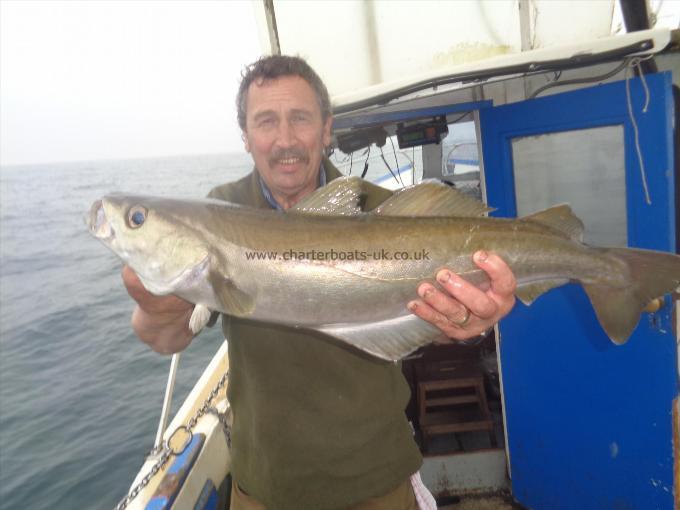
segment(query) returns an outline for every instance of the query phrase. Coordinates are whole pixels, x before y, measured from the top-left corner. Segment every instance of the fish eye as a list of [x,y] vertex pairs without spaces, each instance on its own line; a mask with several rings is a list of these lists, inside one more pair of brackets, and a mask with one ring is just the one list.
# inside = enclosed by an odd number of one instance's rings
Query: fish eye
[[130,208],[127,219],[128,220],[128,224],[132,229],[141,227],[145,220],[147,215],[147,210],[142,206],[137,205]]

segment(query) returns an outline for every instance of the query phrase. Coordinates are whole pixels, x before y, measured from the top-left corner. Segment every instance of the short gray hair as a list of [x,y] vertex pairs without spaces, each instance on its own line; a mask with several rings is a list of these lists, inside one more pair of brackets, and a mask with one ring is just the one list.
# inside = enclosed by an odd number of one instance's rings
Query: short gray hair
[[285,76],[298,76],[302,78],[311,86],[315,93],[321,110],[323,120],[328,119],[331,114],[330,98],[326,87],[319,76],[305,60],[298,56],[273,55],[261,57],[255,62],[245,67],[242,73],[242,78],[236,99],[237,115],[239,125],[242,130],[246,131],[246,123],[248,90],[251,83],[257,80],[263,82],[276,79]]

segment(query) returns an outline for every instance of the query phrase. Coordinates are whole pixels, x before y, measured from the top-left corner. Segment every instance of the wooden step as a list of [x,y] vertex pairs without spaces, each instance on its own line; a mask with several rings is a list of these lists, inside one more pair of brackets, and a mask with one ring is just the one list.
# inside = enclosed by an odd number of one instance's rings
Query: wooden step
[[475,403],[479,403],[479,397],[475,394],[469,394],[471,395],[454,396],[450,397],[428,398],[425,399],[425,404],[427,408],[434,407],[438,407],[442,406]]

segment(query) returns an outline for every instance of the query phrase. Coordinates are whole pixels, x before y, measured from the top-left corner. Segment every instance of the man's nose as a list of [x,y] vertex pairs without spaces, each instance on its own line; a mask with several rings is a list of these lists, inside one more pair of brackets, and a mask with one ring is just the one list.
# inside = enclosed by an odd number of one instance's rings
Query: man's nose
[[277,142],[280,146],[285,147],[290,147],[294,145],[296,139],[294,129],[290,122],[284,121],[279,124],[279,129],[277,138]]

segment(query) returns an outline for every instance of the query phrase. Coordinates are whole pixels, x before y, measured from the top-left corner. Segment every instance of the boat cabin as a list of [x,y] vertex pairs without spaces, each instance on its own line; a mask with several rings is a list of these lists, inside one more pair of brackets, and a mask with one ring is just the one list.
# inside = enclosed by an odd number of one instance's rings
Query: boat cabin
[[[668,51],[654,57],[654,72],[640,68],[648,57],[638,51],[643,45],[657,46],[653,31],[616,37],[616,48],[603,41],[578,51],[575,46],[560,56],[536,50],[502,68],[489,69],[482,63],[461,71],[461,76],[435,77],[428,94],[419,94],[411,83],[391,92],[408,95],[391,101],[388,89],[374,104],[360,97],[339,106],[334,126],[338,145],[332,156],[345,173],[379,174],[375,181],[397,188],[425,178],[441,179],[495,208],[491,216],[520,217],[560,203],[568,203],[586,226],[585,243],[601,246],[629,246],[677,252],[677,133],[673,129],[678,113],[679,54]],[[408,412],[425,455],[422,477],[436,496],[506,488],[526,508],[673,508],[680,458],[678,432],[678,330],[674,296],[667,296],[643,317],[631,340],[623,346],[613,345],[601,329],[588,298],[579,285],[568,285],[548,292],[529,307],[520,303],[492,334],[475,346],[429,346],[402,363],[414,394]],[[349,155],[340,150],[345,143],[358,147],[363,133],[367,144]],[[375,140],[380,131],[390,137],[380,150]]]

